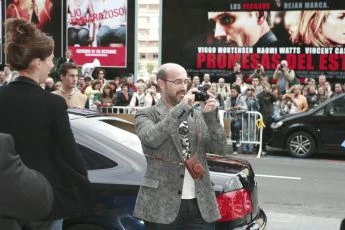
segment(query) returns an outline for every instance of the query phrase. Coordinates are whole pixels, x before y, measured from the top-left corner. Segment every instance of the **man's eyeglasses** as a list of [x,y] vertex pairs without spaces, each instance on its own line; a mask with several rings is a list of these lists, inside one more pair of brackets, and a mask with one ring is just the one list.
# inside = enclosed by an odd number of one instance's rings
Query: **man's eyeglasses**
[[188,79],[177,79],[173,81],[166,79],[162,79],[165,81],[173,83],[177,85],[187,84],[185,85],[187,85],[189,81]]
[[247,89],[247,91],[254,91],[254,89]]

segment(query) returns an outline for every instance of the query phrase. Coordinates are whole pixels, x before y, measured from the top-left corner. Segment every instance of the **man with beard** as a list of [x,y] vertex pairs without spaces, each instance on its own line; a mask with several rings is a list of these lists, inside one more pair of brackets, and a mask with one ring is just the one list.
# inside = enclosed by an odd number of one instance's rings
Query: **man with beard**
[[232,12],[229,11],[225,12],[208,12],[208,18],[211,23],[213,27],[213,34],[214,38],[218,41],[223,41],[231,46],[248,47],[246,46],[261,47],[265,47],[278,46],[278,40],[274,33],[270,29],[268,22],[268,12],[264,11],[256,11],[236,12]]
[[[211,153],[222,152],[226,142],[224,132],[219,120],[214,95],[208,94],[209,98],[204,101],[200,101],[201,110],[193,110],[193,104],[196,98],[194,93],[199,92],[198,88],[193,88],[187,91],[188,80],[186,71],[182,66],[172,63],[168,63],[161,66],[157,74],[158,84],[161,91],[161,98],[154,106],[137,111],[135,119],[136,132],[141,141],[144,153],[147,159],[147,169],[144,181],[140,188],[133,215],[145,221],[146,230],[161,229],[183,229],[187,228],[193,230],[210,230],[215,228],[214,222],[220,218],[220,214],[210,179],[206,157],[206,152]],[[187,169],[185,161],[197,158],[199,162],[198,167],[206,169],[200,177],[195,177],[193,172]]]

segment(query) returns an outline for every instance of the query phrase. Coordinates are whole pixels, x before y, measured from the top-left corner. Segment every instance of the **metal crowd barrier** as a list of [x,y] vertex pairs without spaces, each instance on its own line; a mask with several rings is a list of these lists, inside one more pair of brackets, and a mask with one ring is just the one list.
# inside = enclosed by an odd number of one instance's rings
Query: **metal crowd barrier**
[[140,107],[122,106],[99,106],[97,107],[98,111],[99,111],[106,114],[128,114],[135,115],[136,111],[140,109],[147,108],[145,107]]
[[[259,121],[264,121],[261,113],[254,111],[243,111],[238,119],[242,119],[241,136],[241,140],[240,140],[242,144],[253,144],[259,146],[257,158],[261,156],[262,150],[263,126],[259,125],[256,124],[263,124]],[[103,113],[122,118],[134,123],[134,116],[137,110],[142,109],[147,107],[116,106],[109,107],[105,106],[100,106],[96,109]],[[225,134],[227,137],[229,142],[233,143],[236,140],[231,140],[231,119],[233,119],[231,116],[231,111],[219,110],[220,119],[224,128]]]
[[[257,157],[259,158],[262,152],[262,148],[263,128],[264,128],[263,123],[263,118],[261,112],[251,111],[244,111],[237,115],[237,119],[241,119],[242,125],[240,135],[240,140],[241,144],[251,144],[259,146],[258,151]],[[226,135],[228,138],[228,142],[233,143],[237,141],[231,139],[231,119],[236,119],[231,116],[231,112],[222,110],[221,111],[224,121],[224,128]]]
[[98,111],[108,115],[121,118],[133,123],[134,123],[134,119],[136,111],[140,109],[147,108],[145,107],[140,107],[122,106],[98,106],[97,109]]

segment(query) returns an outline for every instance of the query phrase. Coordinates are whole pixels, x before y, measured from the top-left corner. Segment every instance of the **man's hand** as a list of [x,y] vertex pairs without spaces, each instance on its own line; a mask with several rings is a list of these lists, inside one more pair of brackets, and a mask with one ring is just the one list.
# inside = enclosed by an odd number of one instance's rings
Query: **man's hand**
[[216,100],[214,95],[208,92],[206,93],[209,95],[209,99],[204,102],[200,102],[201,107],[201,111],[205,113],[208,112],[210,112],[216,110],[217,106]]
[[193,88],[189,90],[185,95],[183,99],[183,101],[190,105],[191,106],[193,106],[195,99],[195,94],[192,93],[197,92],[199,92],[199,90],[195,88]]

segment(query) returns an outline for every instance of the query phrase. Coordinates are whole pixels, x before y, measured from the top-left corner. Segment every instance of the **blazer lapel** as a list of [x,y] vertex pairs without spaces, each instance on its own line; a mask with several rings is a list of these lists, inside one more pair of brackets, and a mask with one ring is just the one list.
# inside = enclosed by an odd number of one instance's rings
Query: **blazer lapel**
[[[188,121],[189,131],[188,137],[189,139],[191,152],[192,154],[196,152],[197,150],[196,142],[197,140],[200,144],[200,130],[198,131],[196,130],[199,124],[198,125],[198,120],[195,113],[194,113],[193,117],[191,116],[188,117]],[[198,138],[198,140],[195,139]]]
[[175,132],[172,134],[171,133],[171,137],[174,143],[176,148],[177,148],[179,156],[180,156],[182,163],[184,159],[183,156],[182,151],[183,151],[181,142],[180,137],[178,131],[177,131]]
[[[175,146],[177,150],[182,162],[183,162],[182,146],[179,134],[178,132],[178,128],[175,129],[177,130],[170,135]],[[160,100],[159,100],[156,105],[156,111],[158,112],[160,121],[164,119],[165,119],[168,114],[169,110],[167,106]]]

